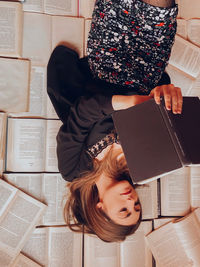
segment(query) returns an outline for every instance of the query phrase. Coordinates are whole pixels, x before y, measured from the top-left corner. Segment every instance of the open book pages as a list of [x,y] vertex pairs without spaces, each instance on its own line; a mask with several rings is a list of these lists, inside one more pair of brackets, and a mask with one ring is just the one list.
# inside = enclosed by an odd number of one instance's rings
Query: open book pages
[[31,234],[34,228],[41,217],[44,211],[46,206],[42,203],[29,196],[11,185],[0,179],[0,192],[1,196],[0,209],[0,266],[3,267],[11,266],[11,265],[18,254]]
[[87,42],[90,29],[91,25],[91,19],[86,19],[85,22],[85,56],[87,56]]
[[104,266],[115,267],[140,266],[152,267],[152,256],[149,250],[146,245],[144,236],[149,233],[152,229],[152,221],[146,221],[141,223],[139,227],[135,233],[127,238],[125,241],[118,243],[107,243],[102,241],[96,237],[91,235],[85,234],[84,237],[84,266],[91,267],[95,266],[96,267],[100,267]]
[[4,170],[5,151],[6,147],[6,136],[7,120],[7,114],[2,112],[0,112],[0,176]]
[[190,167],[185,167],[169,175],[167,175],[161,179],[161,216],[182,216],[188,213],[192,209],[190,208],[195,208],[200,206],[200,166],[192,166]]
[[0,110],[8,112],[15,112],[28,111],[29,84],[30,76],[30,61],[28,60],[17,59],[5,58],[0,58],[1,79],[0,80]]
[[47,207],[40,222],[38,222],[38,225],[64,225],[65,223],[63,216],[63,208],[66,200],[65,196],[67,195],[67,191],[66,187],[67,183],[61,176],[60,174],[36,173],[25,174],[23,173],[14,173],[10,174],[4,174],[5,180],[12,184],[21,190],[35,198],[47,204]]
[[38,12],[43,13],[47,13],[55,15],[61,15],[74,16],[78,16],[79,14],[79,0],[70,0],[66,1],[60,0],[36,0],[38,1],[32,0],[25,0],[23,4],[23,10],[26,11]]
[[87,18],[91,18],[92,17],[92,13],[94,8],[95,0],[79,0],[80,16]]
[[177,35],[176,34],[175,42],[172,48],[171,57],[170,55],[169,63],[173,66],[177,68],[195,78],[197,78],[200,74],[200,67],[199,69],[200,61],[200,48],[196,46]]
[[11,267],[42,267],[42,266],[33,261],[32,260],[21,253],[20,253],[17,257],[15,261],[14,262]]
[[31,67],[30,84],[29,105],[29,111],[27,112],[21,112],[13,113],[9,112],[9,116],[14,117],[27,117],[55,119],[58,119],[58,117],[49,98],[47,94],[46,87],[46,71],[47,67],[46,66],[38,65],[33,65],[33,63]]
[[22,53],[24,58],[29,58],[33,64],[47,65],[50,55],[54,48],[60,43],[65,43],[69,47],[75,50],[79,53],[80,57],[82,57],[84,53],[84,19],[82,18],[71,17],[61,16],[53,16],[45,14],[37,13],[33,13],[25,12],[24,15],[23,41],[23,49]]
[[179,17],[186,19],[195,18],[200,18],[200,11],[199,13],[200,7],[200,1],[198,0],[192,0],[192,2],[188,0],[178,0],[179,10]]
[[57,164],[56,147],[56,135],[62,123],[58,120],[31,119],[21,118],[20,119],[14,118],[9,118],[8,121],[7,144],[6,167],[6,171],[19,172],[58,172]]
[[141,203],[142,209],[142,219],[148,219],[157,218],[158,216],[158,197],[157,184],[157,180],[155,180],[147,184],[136,187],[136,190],[138,194]]
[[196,81],[196,79],[192,76],[185,72],[180,70],[180,69],[170,64],[169,64],[166,69],[166,70],[170,77],[171,81],[171,83],[180,88],[181,88],[182,94],[184,96],[189,96],[193,90],[194,89],[194,85]]
[[46,227],[44,228],[39,228],[35,229],[35,230],[30,238],[27,242],[22,250],[23,254],[27,256],[36,262],[43,266],[50,267],[82,267],[82,234],[78,233],[71,232],[67,227]]
[[21,3],[5,1],[0,1],[0,7],[1,11],[0,16],[0,29],[1,27],[0,36],[0,55],[3,56],[16,57],[20,57],[21,55],[22,41],[22,30],[23,18],[22,7]]
[[171,218],[163,217],[162,218],[158,218],[153,220],[154,231],[155,230],[159,228],[159,227],[163,226],[168,223],[175,219],[176,218],[169,217]]
[[200,46],[200,19],[189,19],[191,20],[178,19],[177,22],[178,27],[177,28],[177,34],[186,39],[187,39],[194,44],[198,46]]
[[183,266],[200,266],[200,257],[199,253],[200,247],[200,207],[188,215],[181,219],[178,219],[164,225],[146,236],[147,242],[159,267],[163,266],[165,267],[172,266],[176,267]]

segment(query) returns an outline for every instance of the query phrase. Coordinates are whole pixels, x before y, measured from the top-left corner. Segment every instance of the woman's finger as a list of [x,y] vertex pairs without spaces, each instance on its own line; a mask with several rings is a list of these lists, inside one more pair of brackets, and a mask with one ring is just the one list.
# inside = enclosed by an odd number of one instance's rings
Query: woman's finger
[[163,86],[163,92],[165,104],[167,110],[171,110],[171,93],[170,86],[172,85],[165,85],[167,86]]
[[177,108],[177,113],[180,114],[181,114],[182,111],[183,99],[181,90],[178,86],[177,89],[177,95],[178,101],[177,99],[178,103]]
[[178,100],[176,87],[172,88],[171,86],[170,91],[171,89],[170,93],[171,91],[171,95],[172,109],[173,113],[176,114],[178,113],[178,108],[177,110],[178,104]]
[[154,99],[157,104],[160,104],[160,100],[161,90],[162,90],[161,86],[158,86],[154,88]]

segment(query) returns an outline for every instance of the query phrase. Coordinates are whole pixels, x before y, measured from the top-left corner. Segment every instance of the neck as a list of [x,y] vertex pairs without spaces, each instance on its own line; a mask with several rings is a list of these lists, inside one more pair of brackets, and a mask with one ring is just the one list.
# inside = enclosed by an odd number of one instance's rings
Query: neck
[[113,179],[110,178],[104,175],[106,174],[102,173],[100,177],[97,179],[96,184],[98,191],[100,200],[102,199],[104,194],[106,190],[110,188],[110,186],[112,186],[114,182]]

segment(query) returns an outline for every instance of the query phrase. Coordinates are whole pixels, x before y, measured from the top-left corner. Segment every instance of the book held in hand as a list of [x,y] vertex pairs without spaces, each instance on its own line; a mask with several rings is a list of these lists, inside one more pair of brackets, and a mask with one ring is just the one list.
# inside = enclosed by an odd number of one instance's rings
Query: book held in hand
[[183,109],[181,114],[173,114],[172,111],[167,111],[163,100],[160,105],[157,105],[153,99],[125,110],[121,110],[113,113],[113,119],[127,162],[132,179],[134,183],[142,184],[173,171],[188,165],[196,164],[200,164],[200,109],[200,101],[198,97],[183,97]]

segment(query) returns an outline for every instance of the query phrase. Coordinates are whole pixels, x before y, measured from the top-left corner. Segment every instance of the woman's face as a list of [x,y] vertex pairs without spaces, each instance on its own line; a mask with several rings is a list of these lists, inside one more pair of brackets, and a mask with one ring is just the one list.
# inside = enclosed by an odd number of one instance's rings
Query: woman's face
[[108,216],[111,220],[118,224],[123,225],[131,225],[136,224],[139,219],[141,210],[141,207],[138,198],[138,196],[135,190],[129,182],[125,180],[121,181],[116,181],[112,184],[110,186],[104,193],[101,198],[99,204],[98,202],[97,207],[102,209]]

